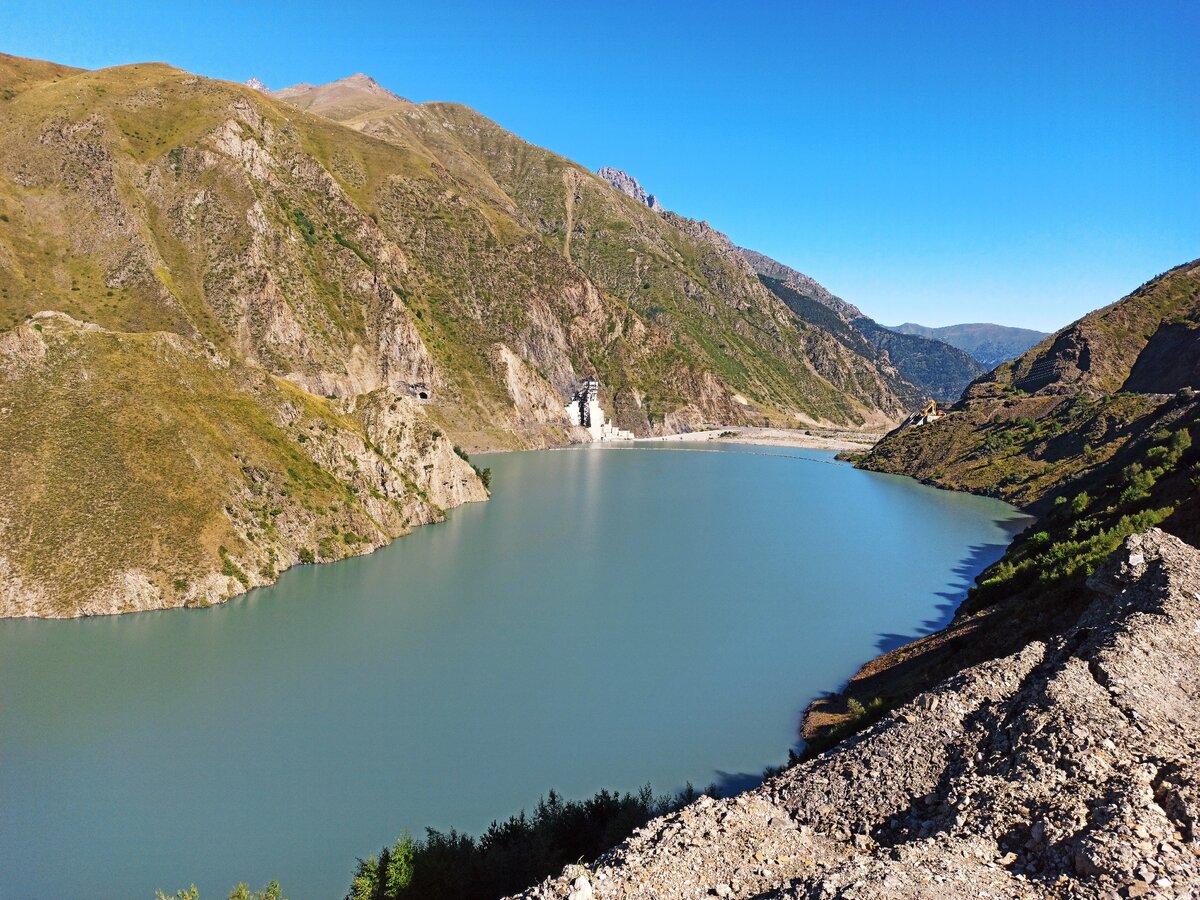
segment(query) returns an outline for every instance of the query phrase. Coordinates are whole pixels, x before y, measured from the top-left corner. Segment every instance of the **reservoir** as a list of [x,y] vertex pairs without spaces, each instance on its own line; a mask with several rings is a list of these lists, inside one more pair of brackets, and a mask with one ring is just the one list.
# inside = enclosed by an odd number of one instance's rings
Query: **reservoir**
[[287,571],[277,583],[216,607],[71,621],[0,620],[0,898],[147,898],[196,883],[205,899],[224,898],[234,883],[279,880],[290,900],[331,900],[345,896],[357,857],[373,853],[404,829],[420,836],[426,826],[475,832],[534,803],[549,789],[580,799],[600,789],[675,791],[685,784],[741,786],[796,747],[798,722],[808,700],[840,685],[868,658],[944,623],[975,576],[1029,520],[999,501],[941,491],[897,477],[857,471],[825,452],[710,443],[592,447],[486,456],[495,494],[366,557]]

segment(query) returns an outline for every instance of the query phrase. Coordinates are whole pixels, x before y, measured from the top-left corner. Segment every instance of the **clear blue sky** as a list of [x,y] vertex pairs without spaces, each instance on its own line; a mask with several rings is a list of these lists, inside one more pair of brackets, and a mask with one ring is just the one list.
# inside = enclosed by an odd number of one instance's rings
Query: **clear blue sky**
[[881,2],[638,2],[578,3],[434,2],[70,2],[7,0],[0,12],[0,50],[88,67],[159,59],[210,77],[242,80],[255,75],[272,87],[326,81],[362,70],[409,99],[465,102],[526,138],[587,165],[625,167],[675,211],[707,220],[736,240],[795,266],[888,325],[907,319],[933,325],[983,320],[1051,329],[1117,298],[1151,276],[1200,254],[1200,6],[1198,2]]

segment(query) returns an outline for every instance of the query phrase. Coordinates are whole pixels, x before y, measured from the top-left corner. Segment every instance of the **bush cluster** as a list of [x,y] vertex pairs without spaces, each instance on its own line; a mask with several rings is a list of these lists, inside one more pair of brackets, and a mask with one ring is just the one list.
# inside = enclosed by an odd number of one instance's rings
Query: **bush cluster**
[[422,841],[403,834],[393,845],[358,863],[346,900],[419,900],[454,897],[460,900],[489,900],[520,891],[572,863],[593,859],[650,820],[694,801],[699,795],[690,784],[676,796],[654,796],[648,785],[635,794],[601,791],[584,801],[563,800],[554,790],[539,801],[531,817],[523,811],[502,823],[495,822],[478,838],[452,830],[444,833],[430,828]]

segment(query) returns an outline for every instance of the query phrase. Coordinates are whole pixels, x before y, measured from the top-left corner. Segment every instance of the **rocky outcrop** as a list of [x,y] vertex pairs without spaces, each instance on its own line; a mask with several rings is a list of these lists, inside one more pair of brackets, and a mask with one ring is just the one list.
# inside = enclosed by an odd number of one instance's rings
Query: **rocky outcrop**
[[704,799],[654,822],[586,869],[578,866],[522,895],[529,898],[838,897],[884,898],[1069,897],[1191,897],[1200,887],[1200,730],[1200,551],[1154,528],[1130,538],[1090,580],[1095,596],[1075,625],[1045,642],[1033,641],[1015,654],[968,668],[892,712],[860,735],[740,796],[722,800]]
[[618,190],[655,211],[662,212],[664,208],[654,195],[647,192],[635,178],[622,170],[611,167],[602,167],[597,170],[597,175]]
[[0,470],[8,480],[0,498],[0,616],[72,617],[213,604],[273,580],[289,566],[366,553],[421,525],[440,520],[448,508],[488,497],[480,478],[427,417],[418,399],[383,388],[340,401],[311,394],[291,383],[175,333],[116,333],[56,312],[43,312],[0,338]]

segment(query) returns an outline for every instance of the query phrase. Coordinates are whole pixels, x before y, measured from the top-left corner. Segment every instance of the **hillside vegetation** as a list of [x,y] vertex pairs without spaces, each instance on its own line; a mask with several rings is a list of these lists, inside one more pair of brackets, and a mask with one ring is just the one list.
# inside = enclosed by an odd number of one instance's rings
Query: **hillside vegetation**
[[891,390],[904,399],[910,409],[920,407],[930,398],[942,401],[952,400],[976,377],[987,370],[967,353],[933,337],[898,333],[879,324],[851,304],[834,295],[810,277],[759,253],[743,249],[742,253],[750,262],[765,286],[802,319],[827,330],[854,353],[873,360],[886,379]]
[[1200,346],[1200,260],[1160,275],[1121,300],[1081,319],[973,383],[945,418],[929,424],[896,430],[858,460],[862,467],[916,477],[938,486],[1001,497],[1039,515],[1038,521],[1015,540],[1002,559],[983,573],[947,629],[875,659],[852,681],[846,694],[815,705],[806,720],[806,733],[818,746],[877,715],[952,671],[1059,633],[1076,619],[1089,598],[1083,582],[1128,536],[1157,526],[1193,544],[1200,543],[1200,395],[1191,388],[1200,378],[1195,349]]
[[[835,341],[825,330],[796,316],[761,285],[742,252],[709,225],[651,208],[570,160],[524,141],[467,107],[446,103],[414,104],[375,96],[376,110],[361,112],[371,99],[360,93],[350,100],[350,78],[316,89],[341,98],[327,114],[352,127],[400,146],[418,144],[431,149],[454,176],[495,200],[550,249],[586,275],[600,291],[671,342],[671,362],[691,360],[737,401],[738,409],[720,408],[711,414],[687,408],[712,389],[669,376],[656,379],[652,390],[613,391],[618,423],[639,433],[699,425],[706,414],[710,422],[793,424],[811,421],[864,424],[900,417],[909,405],[871,358],[864,358]],[[628,375],[605,354],[592,358],[603,382],[617,386]]]

